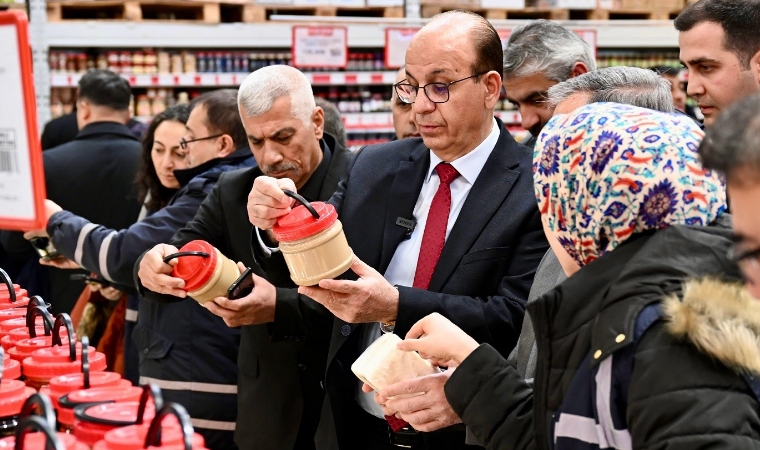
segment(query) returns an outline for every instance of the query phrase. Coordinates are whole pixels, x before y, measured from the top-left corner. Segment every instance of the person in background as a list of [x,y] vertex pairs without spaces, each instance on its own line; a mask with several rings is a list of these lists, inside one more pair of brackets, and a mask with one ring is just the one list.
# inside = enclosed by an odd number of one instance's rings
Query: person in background
[[[760,219],[760,209],[756,207],[760,196],[760,129],[760,94],[755,94],[732,105],[719,115],[713,126],[707,130],[706,136],[699,149],[699,154],[705,167],[719,172],[726,176],[728,194],[731,198],[732,214],[732,223],[735,243],[731,253],[743,273],[748,291],[757,299],[760,299]],[[747,355],[753,355],[755,361],[760,361],[757,346]],[[745,317],[755,317],[748,310]],[[757,307],[751,304],[747,306],[753,310]]]
[[[451,427],[432,433],[418,433],[410,428],[393,431],[377,404],[349,369],[361,353],[385,331],[404,335],[413,323],[436,310],[477,336],[478,341],[494,343],[506,357],[515,345],[522,322],[524,307],[537,265],[548,247],[539,225],[539,214],[533,195],[530,149],[517,143],[493,113],[501,92],[502,46],[497,32],[485,18],[471,12],[457,11],[437,15],[416,34],[406,54],[406,80],[395,85],[398,96],[411,105],[422,138],[409,138],[366,147],[358,154],[333,199],[348,242],[355,255],[349,280],[322,280],[317,287],[299,287],[299,292],[326,306],[335,316],[324,384],[327,395],[316,437],[316,449],[465,449],[465,431],[457,417],[426,408],[420,414]],[[270,229],[278,217],[287,213],[292,203],[281,189],[295,189],[291,180],[258,177],[247,202],[250,221],[259,228]],[[444,395],[442,388],[450,372],[426,377],[415,392],[424,404]]]
[[673,99],[673,104],[676,110],[688,115],[696,120],[697,118],[695,114],[694,107],[687,103],[686,83],[680,79],[681,71],[680,69],[669,66],[654,66],[649,68],[671,84],[671,95]]
[[[417,323],[398,347],[444,361],[456,369],[445,387],[446,397],[460,417],[489,448],[535,449],[552,443],[554,450],[614,448],[757,448],[760,444],[760,407],[758,403],[757,314],[743,315],[755,307],[737,283],[741,273],[727,254],[733,245],[723,183],[717,173],[703,168],[696,153],[703,134],[692,119],[625,105],[600,102],[552,119],[539,137],[534,158],[537,198],[547,236],[569,279],[528,307],[537,327],[538,364],[534,387],[529,387],[496,351],[469,338],[440,315],[432,315]],[[735,294],[729,301],[724,294],[727,289]],[[386,400],[388,408],[400,400]],[[398,393],[382,392],[387,397]]]
[[[43,152],[47,197],[62,208],[87,220],[114,229],[125,229],[137,220],[141,206],[137,199],[134,182],[140,162],[141,144],[125,125],[129,117],[130,88],[126,80],[111,71],[93,69],[84,74],[79,82],[76,116],[80,131],[75,140]],[[70,280],[71,272],[53,267],[43,267],[35,278],[49,282],[49,296],[43,297],[51,303],[54,311],[71,312],[82,290],[82,282]],[[31,246],[19,233],[2,232],[4,249],[21,257],[38,259]]]
[[346,148],[346,144],[347,136],[345,127],[340,113],[335,105],[331,102],[320,97],[314,97],[316,105],[322,109],[324,113],[324,131],[336,138],[336,140],[341,147]]
[[[127,228],[117,230],[93,223],[48,203],[48,218],[45,233],[68,260],[57,264],[77,264],[112,282],[134,288],[133,268],[144,252],[160,242],[165,241],[192,219],[223,173],[236,169],[249,168],[255,165],[237,109],[236,90],[224,89],[203,94],[192,101],[185,126],[166,120],[162,125],[172,128],[173,133],[158,145],[154,140],[153,151],[179,159],[184,155],[187,169],[170,171],[172,163],[168,162],[157,171],[162,182],[180,187],[166,206]],[[141,299],[138,306],[137,322],[131,337],[140,355],[139,384],[153,383],[162,388],[166,401],[175,401],[186,407],[196,430],[206,438],[207,447],[213,450],[234,449],[233,437],[237,400],[237,358],[240,330],[227,328],[223,321],[210,314],[196,302],[184,302],[167,304]],[[164,196],[159,189],[158,194],[163,202]]]
[[555,84],[596,69],[595,57],[589,45],[576,33],[556,23],[541,19],[532,21],[513,30],[510,35],[504,52],[503,83],[506,93],[506,99],[520,110],[522,127],[532,135],[522,143],[532,148],[539,133],[553,115],[553,108],[545,102],[548,89]]
[[297,186],[299,194],[310,200],[324,201],[330,198],[346,174],[352,155],[337,143],[333,136],[323,133],[323,112],[315,103],[310,83],[304,74],[291,66],[273,65],[254,71],[241,84],[238,97],[239,111],[259,167],[223,175],[194,218],[165,244],[157,245],[140,260],[138,274],[147,298],[176,303],[197,303],[186,297],[183,280],[171,276],[172,266],[164,263],[162,258],[191,240],[204,239],[234,261],[240,261],[253,269],[255,287],[249,295],[233,300],[220,297],[205,304],[208,315],[217,314],[229,327],[242,327],[238,367],[238,410],[235,440],[241,450],[308,450],[314,448],[314,439],[325,394],[323,382],[333,317],[325,308],[307,297],[298,294],[282,255],[264,232],[252,226],[245,213],[248,195],[255,179],[268,175],[286,178]]
[[415,119],[415,115],[412,110],[412,105],[403,101],[396,93],[395,85],[406,81],[406,73],[403,66],[397,73],[391,96],[391,106],[392,116],[396,139],[401,139],[420,136]]
[[711,126],[721,111],[733,103],[760,90],[760,17],[760,0],[700,0],[687,6],[674,21],[675,28],[680,32],[678,37],[681,63],[689,70],[687,93],[696,100],[704,119],[705,126]]

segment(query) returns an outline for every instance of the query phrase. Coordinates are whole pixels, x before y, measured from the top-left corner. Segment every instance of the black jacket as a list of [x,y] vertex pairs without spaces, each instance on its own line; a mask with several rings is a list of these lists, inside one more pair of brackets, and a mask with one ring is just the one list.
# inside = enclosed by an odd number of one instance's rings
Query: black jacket
[[[129,227],[138,217],[141,207],[137,199],[135,180],[140,161],[141,147],[139,142],[125,125],[114,122],[97,122],[88,125],[82,129],[74,140],[44,152],[43,156],[47,197],[65,210],[111,229],[121,229]],[[49,300],[56,312],[70,312],[84,287],[83,282],[69,280],[73,271],[47,268],[50,280],[51,296]],[[33,257],[34,253],[29,243],[24,240],[20,233],[5,236],[4,248],[18,256]]]
[[[277,286],[276,322],[305,328],[301,315],[324,323],[312,323],[307,327],[314,332],[303,336],[295,336],[273,324],[246,326],[241,329],[240,348],[238,359],[238,413],[235,440],[241,449],[254,449],[301,450],[312,444],[324,393],[319,384],[324,370],[332,315],[310,299],[298,295],[281,254],[277,253],[270,259],[256,258],[252,248],[253,228],[247,217],[247,199],[255,178],[262,175],[259,167],[224,174],[192,220],[172,238],[170,243],[178,247],[194,239],[203,239],[215,246],[222,253],[233,260],[242,262]],[[326,157],[300,192],[314,200],[325,200],[330,197],[345,174],[350,158],[350,153],[337,145],[332,136],[326,135],[321,144]],[[161,301],[177,301],[173,297],[146,292],[146,297]],[[219,321],[219,326],[225,327],[221,320],[206,311],[191,299],[180,303],[192,303],[199,311]]]
[[[445,315],[479,341],[491,343],[507,356],[512,349],[519,334],[529,290],[537,267],[548,246],[542,231],[538,209],[533,192],[532,151],[516,143],[500,121],[501,133],[496,145],[471,189],[446,242],[428,290],[399,286],[400,301],[394,333],[404,336],[416,321],[435,311]],[[405,239],[406,229],[395,224],[398,217],[410,219],[430,164],[430,152],[419,137],[366,147],[358,154],[349,170],[349,174],[331,200],[336,206],[349,244],[360,259],[381,273],[385,272],[398,245]],[[329,402],[325,402],[316,442],[318,449],[358,449],[362,438],[354,431],[360,428],[354,422],[361,410],[355,399],[359,381],[349,368],[358,356],[366,325],[348,323],[335,319],[325,381]]]
[[[612,417],[615,427],[629,432],[631,448],[681,450],[702,448],[719,449],[760,448],[760,408],[749,386],[742,378],[712,355],[700,352],[692,342],[674,336],[668,326],[678,314],[671,315],[668,321],[656,321],[638,340],[634,339],[638,320],[649,305],[661,303],[666,297],[682,298],[685,280],[713,275],[732,280],[740,278],[737,269],[724,255],[731,244],[729,218],[726,214],[709,227],[678,226],[634,236],[621,246],[588,265],[528,307],[535,328],[538,356],[534,391],[530,389],[513,367],[488,346],[482,345],[459,366],[445,386],[447,399],[474,434],[491,449],[600,448],[575,439],[555,442],[556,421],[569,410],[580,410],[589,402],[594,409],[605,404],[577,397],[578,392],[599,380],[582,378],[632,351],[632,365],[625,370],[616,370],[613,364],[609,406],[622,414]],[[723,302],[720,297],[712,297],[711,302]],[[628,388],[616,390],[620,383]]]

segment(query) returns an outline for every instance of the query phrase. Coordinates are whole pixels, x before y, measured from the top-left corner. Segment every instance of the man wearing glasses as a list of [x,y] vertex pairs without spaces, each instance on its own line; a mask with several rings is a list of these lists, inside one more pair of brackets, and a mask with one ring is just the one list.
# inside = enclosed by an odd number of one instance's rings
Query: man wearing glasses
[[[498,34],[486,20],[474,14],[458,11],[439,15],[418,32],[406,53],[406,79],[395,86],[398,97],[411,104],[421,136],[364,148],[349,168],[349,174],[330,201],[336,206],[350,246],[355,255],[352,280],[323,280],[319,285],[298,290],[325,306],[335,315],[324,386],[328,393],[316,439],[317,449],[466,449],[464,428],[456,416],[430,407],[443,397],[443,385],[450,374],[444,373],[422,379],[407,411],[398,414],[416,427],[398,428],[395,420],[386,421],[382,411],[350,370],[352,362],[385,331],[404,336],[414,322],[433,312],[439,312],[483,342],[496,346],[506,357],[515,345],[523,318],[525,304],[537,265],[547,249],[533,192],[531,150],[516,143],[501,122],[492,115],[501,89],[502,49]],[[281,190],[296,188],[289,180],[259,177],[249,197],[248,212],[252,224],[268,230],[292,204]],[[424,430],[441,428],[440,423],[451,426],[429,434]]]
[[760,180],[757,175],[760,171],[760,94],[755,94],[731,106],[718,116],[713,126],[709,128],[699,150],[704,166],[720,172],[727,177],[727,192],[731,201],[732,217],[735,244],[729,255],[738,265],[744,276],[747,289],[756,299],[760,299],[760,209],[756,206],[760,195]]

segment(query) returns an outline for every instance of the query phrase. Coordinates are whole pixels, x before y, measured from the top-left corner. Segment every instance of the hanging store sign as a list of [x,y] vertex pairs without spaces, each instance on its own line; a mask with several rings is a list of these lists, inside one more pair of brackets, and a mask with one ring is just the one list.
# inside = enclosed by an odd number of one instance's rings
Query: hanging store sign
[[401,67],[405,64],[405,54],[413,38],[419,30],[419,28],[400,28],[388,27],[385,32],[385,67],[391,69],[397,69]]
[[326,27],[294,26],[292,30],[292,57],[293,65],[298,68],[346,68],[348,61],[348,38],[347,27]]

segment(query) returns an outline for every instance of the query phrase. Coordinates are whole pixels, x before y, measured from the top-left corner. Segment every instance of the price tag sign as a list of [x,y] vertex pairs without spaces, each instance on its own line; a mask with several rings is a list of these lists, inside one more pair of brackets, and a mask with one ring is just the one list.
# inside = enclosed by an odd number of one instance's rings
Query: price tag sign
[[405,63],[405,55],[411,41],[420,28],[400,28],[388,27],[385,32],[385,66],[390,69],[402,67]]
[[347,27],[324,27],[294,26],[292,30],[292,59],[294,67],[303,68],[346,68],[348,61],[348,50]]
[[28,40],[29,33],[27,17],[24,12],[18,11],[0,12],[0,66],[0,104],[4,106],[0,110],[0,229],[26,230],[43,228],[45,224],[44,203],[46,196],[41,148],[38,131],[32,64],[32,53]]

